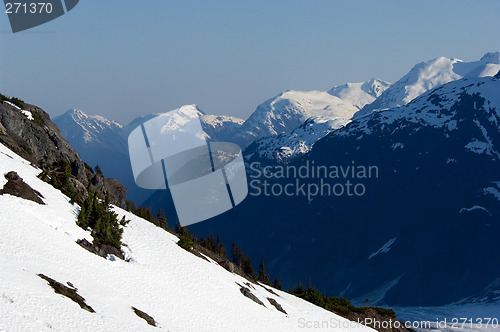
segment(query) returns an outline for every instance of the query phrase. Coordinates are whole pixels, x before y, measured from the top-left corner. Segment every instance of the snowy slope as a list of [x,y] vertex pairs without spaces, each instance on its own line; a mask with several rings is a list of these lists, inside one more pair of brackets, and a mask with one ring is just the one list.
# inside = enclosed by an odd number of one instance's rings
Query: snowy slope
[[408,73],[382,93],[380,97],[371,104],[368,105],[355,115],[354,118],[359,118],[374,110],[392,108],[406,104],[430,89],[440,86],[446,83],[460,79],[464,77],[482,77],[495,75],[500,69],[500,52],[492,52],[484,55],[479,61],[467,62],[457,59],[452,59],[441,57],[415,65]]
[[[9,195],[0,195],[0,226],[2,232],[0,246],[0,331],[137,331],[156,330],[132,312],[131,305],[152,316],[159,324],[162,329],[173,331],[299,331],[298,320],[319,321],[337,320],[349,326],[349,322],[329,312],[281,291],[273,290],[279,295],[274,295],[257,284],[252,291],[267,307],[259,305],[242,295],[237,284],[245,284],[246,280],[225,270],[215,263],[198,258],[177,246],[177,238],[146,221],[117,208],[116,212],[131,220],[124,231],[125,252],[129,262],[102,258],[87,251],[74,242],[78,239],[85,238],[91,240],[90,233],[81,229],[75,223],[79,206],[69,204],[69,199],[49,185],[35,177],[41,171],[37,169],[0,144],[0,174],[14,170],[32,187],[42,193],[46,206]],[[96,312],[91,313],[82,309],[68,298],[54,293],[45,280],[37,277],[40,272],[62,283],[70,282],[77,288],[79,293]],[[281,313],[268,303],[267,297],[275,299],[289,315]],[[0,187],[7,181],[1,176]],[[358,327],[352,330],[366,330]]]

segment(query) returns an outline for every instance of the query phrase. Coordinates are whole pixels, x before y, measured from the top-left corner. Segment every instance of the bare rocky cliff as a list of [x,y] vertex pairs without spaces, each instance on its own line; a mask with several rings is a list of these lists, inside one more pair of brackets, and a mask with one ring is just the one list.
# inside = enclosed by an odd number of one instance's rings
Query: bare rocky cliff
[[36,106],[24,103],[19,107],[5,100],[0,100],[0,142],[44,171],[51,171],[55,174],[63,173],[70,167],[70,176],[69,181],[74,190],[80,197],[85,198],[89,189],[110,197],[110,202],[121,207],[125,207],[127,190],[121,183],[114,179],[106,179],[101,173],[96,173],[82,161],[79,155],[63,137],[58,128],[51,120],[49,115],[42,109]]

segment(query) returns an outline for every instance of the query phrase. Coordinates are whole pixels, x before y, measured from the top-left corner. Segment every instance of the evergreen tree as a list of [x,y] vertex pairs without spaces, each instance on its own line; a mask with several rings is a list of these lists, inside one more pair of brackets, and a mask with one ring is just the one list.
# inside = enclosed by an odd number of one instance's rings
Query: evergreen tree
[[125,226],[128,222],[124,217],[118,222],[118,215],[110,209],[109,196],[108,194],[103,202],[97,197],[95,192],[90,191],[88,197],[83,203],[77,219],[77,225],[84,229],[90,229],[93,237],[96,244],[105,244],[110,245],[120,250],[121,246],[121,241],[123,230],[121,226]]
[[297,288],[293,291],[294,294],[299,295],[299,296],[303,294],[304,292],[303,286],[301,282],[299,282],[299,284]]
[[254,279],[255,279],[255,274],[250,257],[248,256],[243,256],[242,258],[241,265],[243,272],[247,275]]
[[261,264],[260,262],[259,269],[258,280],[263,283],[268,284],[269,284],[269,275],[266,274],[265,269],[264,263],[264,259],[262,256],[261,260]]
[[216,249],[216,243],[214,238],[212,234],[213,233],[209,233],[206,239],[206,248],[211,251],[213,252],[217,252]]
[[239,267],[241,267],[243,258],[242,249],[239,247],[233,242],[231,250],[231,259],[234,264]]
[[181,227],[180,229],[179,240],[177,243],[180,247],[186,250],[190,251],[192,247],[193,243],[193,238],[191,234],[187,228],[185,227]]
[[167,228],[168,230],[168,226],[166,218],[164,215],[163,210],[160,208],[157,215],[157,220],[160,227],[166,230]]
[[278,277],[276,277],[273,283],[273,287],[279,290],[282,290],[282,288],[279,280]]
[[175,226],[174,232],[177,234],[181,234],[182,230],[182,228],[178,220],[177,219]]
[[224,247],[222,242],[220,238],[220,233],[218,233],[217,236],[217,242],[216,244],[217,248],[217,252],[220,256],[225,257],[226,257],[226,249]]

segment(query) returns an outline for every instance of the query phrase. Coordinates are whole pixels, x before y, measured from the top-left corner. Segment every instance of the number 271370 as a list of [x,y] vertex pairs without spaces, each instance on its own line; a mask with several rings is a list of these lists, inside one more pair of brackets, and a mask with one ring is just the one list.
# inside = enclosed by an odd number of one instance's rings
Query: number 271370
[[5,4],[6,8],[6,13],[9,14],[48,14],[52,13],[53,8],[52,3],[46,3],[42,2],[36,3],[25,3],[15,2],[9,3],[9,2]]

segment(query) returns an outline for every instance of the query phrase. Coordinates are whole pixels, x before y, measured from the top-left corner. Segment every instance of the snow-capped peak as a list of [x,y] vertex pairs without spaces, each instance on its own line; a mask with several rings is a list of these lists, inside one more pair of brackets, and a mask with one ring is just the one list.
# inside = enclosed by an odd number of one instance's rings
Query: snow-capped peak
[[103,135],[108,135],[111,133],[118,132],[122,127],[122,125],[115,121],[110,120],[98,115],[88,115],[79,109],[70,109],[65,113],[55,118],[54,121],[58,126],[60,128],[61,132],[66,139],[75,138],[83,139],[84,143],[91,143],[100,142]]
[[115,121],[107,119],[99,115],[88,115],[79,109],[70,109],[60,117],[70,117],[76,122],[82,125],[86,123],[93,122],[103,129],[107,127],[112,128],[121,128],[122,125]]
[[500,51],[496,51],[498,52],[488,52],[479,60],[487,63],[491,63],[500,64]]
[[377,98],[388,88],[389,88],[390,84],[377,78],[373,78],[365,82],[357,83],[348,83],[340,86],[336,86],[329,90],[328,93],[354,105],[356,107],[360,109],[366,105],[373,102]]
[[407,104],[408,103],[429,90],[447,83],[466,77],[477,77],[494,76],[500,69],[500,52],[492,52],[485,54],[479,61],[465,62],[459,59],[451,59],[444,57],[440,57],[417,64],[408,73],[382,93],[380,97],[372,103],[366,106],[353,117],[359,118],[374,110],[392,108]]
[[259,105],[255,111],[242,126],[240,132],[235,139],[242,147],[246,146],[254,140],[262,137],[278,135],[298,127],[306,120],[313,117],[319,117],[331,119],[349,119],[359,109],[350,103],[345,101],[338,97],[323,91],[301,91],[287,90],[270,99]]
[[[465,115],[463,110],[461,115],[457,110],[464,95],[473,96],[479,100],[472,105],[464,108],[471,112],[483,112],[487,114],[487,122],[493,125],[497,133],[500,122],[500,98],[498,94],[500,87],[500,80],[492,77],[466,78],[451,82],[440,87],[426,92],[411,102],[401,107],[384,110],[376,113],[371,113],[361,119],[355,119],[349,130],[344,131],[341,135],[345,135],[360,129],[366,134],[371,134],[373,129],[371,123],[375,117],[382,124],[389,125],[397,121],[403,120],[409,123],[417,123],[422,126],[427,126],[437,128],[443,128],[450,132],[456,130],[464,120],[460,116]],[[475,122],[475,124],[482,129],[482,137],[477,139],[486,152],[500,156],[489,140],[488,135],[480,124]]]

